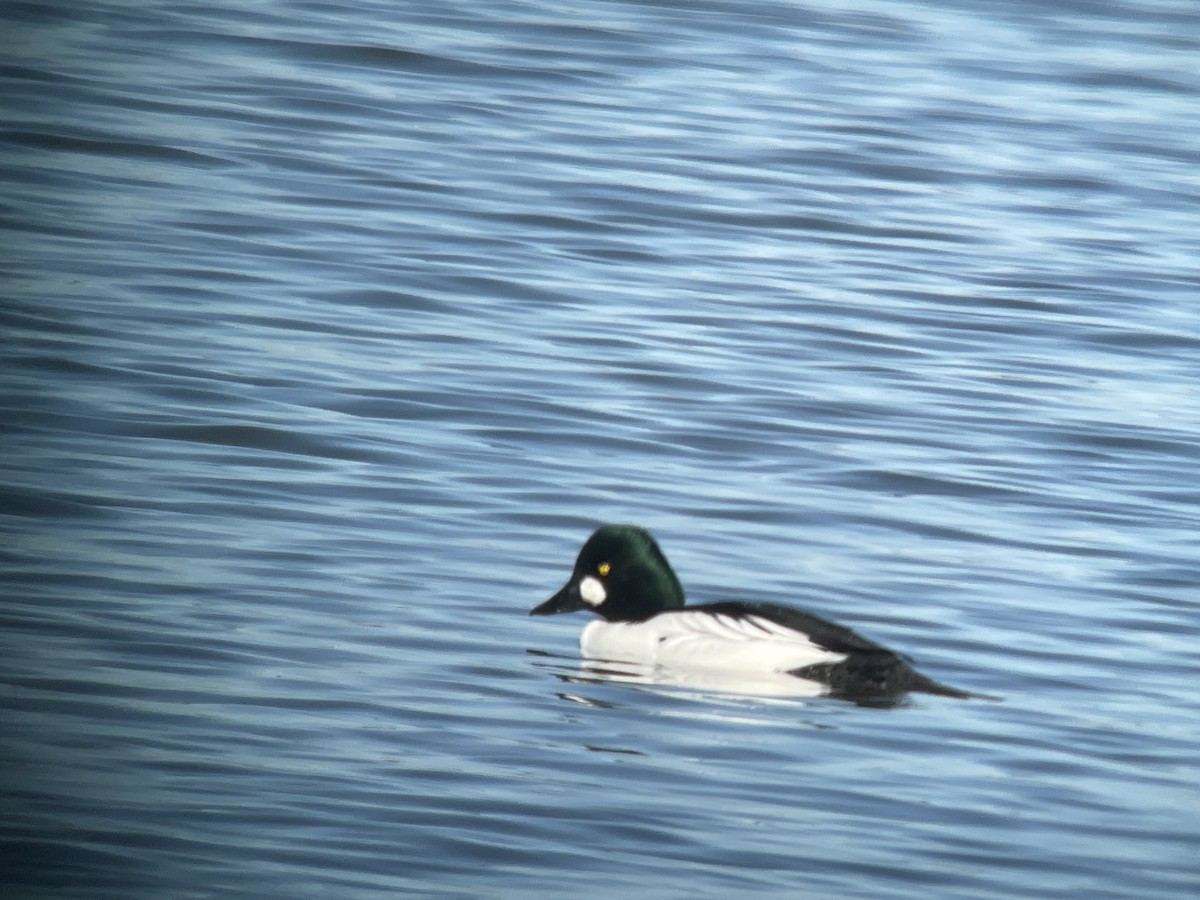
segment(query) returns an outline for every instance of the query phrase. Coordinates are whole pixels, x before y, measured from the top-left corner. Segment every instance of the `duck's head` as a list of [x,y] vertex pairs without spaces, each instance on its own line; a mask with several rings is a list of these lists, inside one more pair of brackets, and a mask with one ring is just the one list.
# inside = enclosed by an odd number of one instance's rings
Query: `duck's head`
[[656,542],[644,529],[634,525],[610,525],[598,528],[581,548],[571,577],[557,593],[530,611],[530,615],[545,615],[588,609],[610,621],[641,621],[667,609],[684,606],[684,593],[676,576]]

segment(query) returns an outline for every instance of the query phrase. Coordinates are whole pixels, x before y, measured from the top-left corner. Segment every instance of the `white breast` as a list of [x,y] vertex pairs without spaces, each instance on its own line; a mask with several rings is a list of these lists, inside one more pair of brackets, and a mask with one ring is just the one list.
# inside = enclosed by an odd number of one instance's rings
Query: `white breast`
[[616,623],[594,621],[585,626],[581,635],[581,650],[584,656],[594,659],[636,663],[678,670],[768,675],[788,672],[808,665],[841,662],[847,655],[826,650],[811,642],[806,635],[759,616],[737,617],[685,610],[659,615],[643,623]]

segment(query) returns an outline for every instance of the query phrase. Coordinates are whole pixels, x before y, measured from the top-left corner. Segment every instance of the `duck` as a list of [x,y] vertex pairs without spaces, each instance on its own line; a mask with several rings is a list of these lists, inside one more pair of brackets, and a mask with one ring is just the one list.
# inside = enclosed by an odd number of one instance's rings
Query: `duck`
[[608,523],[595,530],[580,549],[571,576],[558,592],[530,610],[530,615],[541,616],[587,610],[599,616],[580,632],[580,649],[585,660],[618,666],[608,672],[632,674],[620,665],[635,666],[642,677],[625,679],[720,687],[729,683],[733,692],[828,696],[868,706],[892,706],[909,691],[962,699],[980,696],[945,685],[919,673],[900,655],[850,629],[797,608],[772,603],[729,600],[686,606],[683,587],[656,540],[642,526]]

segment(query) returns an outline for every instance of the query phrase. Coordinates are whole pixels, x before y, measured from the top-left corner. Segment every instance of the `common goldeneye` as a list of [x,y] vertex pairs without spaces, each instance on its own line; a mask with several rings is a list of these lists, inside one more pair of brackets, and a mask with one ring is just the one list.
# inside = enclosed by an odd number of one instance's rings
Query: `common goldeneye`
[[557,593],[530,611],[530,615],[545,615],[589,609],[602,617],[585,625],[579,642],[585,658],[641,666],[641,673],[676,673],[681,677],[667,681],[721,686],[723,676],[732,676],[732,689],[755,693],[823,694],[870,705],[890,705],[903,692],[918,691],[963,699],[976,696],[941,684],[918,673],[895,653],[841,626],[796,609],[768,603],[725,601],[686,607],[682,586],[655,540],[640,526],[610,524],[598,528],[582,547],[569,580]]

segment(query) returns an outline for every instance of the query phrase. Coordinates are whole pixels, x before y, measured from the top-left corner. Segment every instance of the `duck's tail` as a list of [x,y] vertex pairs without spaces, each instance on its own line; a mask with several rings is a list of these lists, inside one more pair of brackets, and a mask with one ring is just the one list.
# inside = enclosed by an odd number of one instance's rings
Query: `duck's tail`
[[966,691],[943,684],[927,677],[913,670],[911,683],[906,687],[910,691],[914,691],[959,699],[965,699],[997,701],[1002,698],[995,696]]

